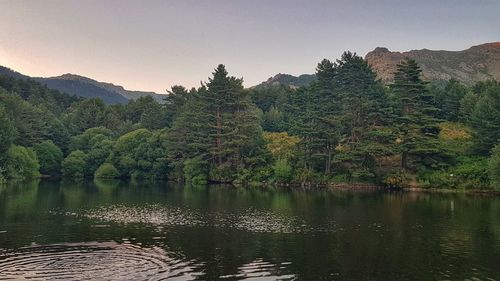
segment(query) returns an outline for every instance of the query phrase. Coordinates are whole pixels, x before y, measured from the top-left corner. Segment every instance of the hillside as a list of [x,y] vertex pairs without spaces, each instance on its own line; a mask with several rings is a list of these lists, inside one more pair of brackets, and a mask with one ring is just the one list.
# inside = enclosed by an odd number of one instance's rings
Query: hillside
[[253,87],[266,87],[283,85],[292,87],[293,88],[297,88],[303,86],[309,85],[313,81],[316,79],[315,74],[303,74],[299,76],[295,76],[288,74],[282,74],[280,73],[257,85]]
[[386,48],[378,47],[366,55],[365,58],[377,73],[379,78],[386,82],[391,82],[397,63],[407,56],[416,60],[422,68],[424,79],[431,81],[440,80],[448,80],[452,78],[468,85],[474,84],[475,82],[493,79],[500,80],[500,42],[494,42],[471,47],[471,48],[461,51],[430,50],[426,49],[403,52],[394,52],[390,51]]
[[149,95],[158,101],[162,101],[163,95],[152,92],[130,91],[125,89],[121,86],[115,85],[111,83],[100,82],[86,77],[72,74],[66,74],[54,77],[31,77],[17,72],[6,67],[0,66],[0,74],[19,79],[30,79],[47,86],[48,88],[56,90],[72,95],[87,98],[99,98],[108,104],[115,104],[126,103],[130,99],[136,99],[140,97]]
[[158,94],[154,92],[136,91],[130,91],[123,88],[125,87],[106,82],[101,82],[82,76],[68,73],[57,77],[45,78],[46,79],[55,79],[69,81],[78,81],[87,84],[91,84],[93,85],[111,92],[114,92],[119,94],[127,99],[136,99],[140,97],[147,96],[152,96],[156,100],[160,102],[164,99],[164,95]]

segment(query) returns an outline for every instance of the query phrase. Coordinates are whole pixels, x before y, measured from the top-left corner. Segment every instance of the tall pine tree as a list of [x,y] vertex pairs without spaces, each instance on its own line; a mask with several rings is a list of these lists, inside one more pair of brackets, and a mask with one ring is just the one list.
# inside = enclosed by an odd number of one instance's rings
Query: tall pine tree
[[426,88],[426,83],[421,78],[422,71],[413,59],[406,58],[397,65],[397,70],[394,76],[394,83],[390,85],[397,107],[398,118],[395,123],[396,129],[398,133],[398,146],[401,153],[401,167],[406,170],[411,170],[415,171],[419,166],[435,168],[441,166],[443,158],[447,156],[439,145],[438,137],[440,130],[438,124],[439,120],[434,117],[438,111],[435,105],[433,98],[428,92]]

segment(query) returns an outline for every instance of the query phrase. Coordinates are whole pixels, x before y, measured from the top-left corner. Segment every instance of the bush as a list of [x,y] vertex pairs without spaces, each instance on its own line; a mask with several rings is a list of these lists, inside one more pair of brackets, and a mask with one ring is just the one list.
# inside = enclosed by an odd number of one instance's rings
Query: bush
[[75,150],[68,155],[64,160],[62,166],[62,172],[64,177],[79,179],[83,178],[85,176],[86,162],[86,154],[79,150]]
[[423,186],[421,187],[430,188],[455,188],[457,187],[456,183],[456,179],[453,174],[450,173],[446,171],[432,171],[434,172],[429,172],[421,174],[418,179],[419,183]]
[[106,179],[118,178],[119,176],[119,172],[112,164],[108,163],[104,163],[95,171],[94,176],[96,178],[108,178]]
[[293,169],[288,160],[284,159],[278,159],[273,166],[274,177],[276,181],[281,182],[289,182],[292,180],[293,176]]
[[4,168],[0,166],[0,184],[2,184],[6,183],[7,180],[5,174],[4,175],[5,171],[5,169]]
[[495,189],[500,189],[500,144],[498,144],[492,149],[492,154],[488,162],[488,168],[489,176],[491,180],[491,187]]
[[61,163],[63,159],[63,154],[61,150],[52,141],[48,140],[35,145],[34,149],[37,155],[40,165],[40,172],[45,175],[56,175],[60,173],[61,167]]
[[185,181],[197,185],[202,185],[207,183],[207,178],[208,170],[207,172],[208,163],[199,157],[188,159],[184,162],[184,166],[183,170]]
[[428,172],[420,175],[419,180],[424,187],[439,188],[477,189],[488,189],[489,187],[488,166],[487,159],[483,157],[459,157],[457,165],[446,170]]
[[21,146],[12,145],[8,150],[6,154],[6,177],[14,179],[27,179],[36,178],[40,176],[39,170],[40,166],[35,152],[32,149]]
[[408,187],[410,184],[411,178],[409,174],[406,171],[402,170],[398,170],[386,176],[383,182],[387,187],[396,188],[401,188]]

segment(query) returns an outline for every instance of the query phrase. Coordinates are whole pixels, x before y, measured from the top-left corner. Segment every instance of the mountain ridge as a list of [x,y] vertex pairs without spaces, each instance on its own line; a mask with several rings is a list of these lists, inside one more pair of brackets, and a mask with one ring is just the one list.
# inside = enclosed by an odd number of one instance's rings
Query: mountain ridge
[[365,58],[383,82],[388,83],[392,82],[394,72],[398,63],[406,57],[412,58],[420,65],[424,79],[430,81],[435,81],[455,79],[467,85],[471,85],[477,82],[494,79],[500,81],[500,42],[491,42],[473,46],[467,49],[459,51],[437,50],[433,50],[425,49],[405,51],[404,52],[392,51],[384,47],[377,47],[372,51],[367,53]]
[[67,94],[87,98],[99,98],[108,104],[121,104],[126,103],[131,99],[136,99],[145,96],[151,96],[157,101],[162,102],[165,95],[163,95],[152,92],[136,91],[127,90],[122,86],[107,82],[100,82],[91,78],[75,74],[67,73],[59,76],[47,77],[33,77],[23,74],[4,66],[0,66],[0,75],[4,75],[20,79],[31,79],[44,85],[51,89],[58,90]]

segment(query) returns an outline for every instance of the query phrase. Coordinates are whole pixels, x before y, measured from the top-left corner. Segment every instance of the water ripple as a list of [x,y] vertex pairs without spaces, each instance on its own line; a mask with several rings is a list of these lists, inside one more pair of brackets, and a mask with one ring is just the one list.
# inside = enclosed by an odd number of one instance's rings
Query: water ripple
[[143,248],[130,244],[119,244],[114,242],[67,244],[58,244],[24,247],[14,251],[0,253],[0,280],[54,280],[58,279],[67,280],[194,280],[197,275],[194,270],[195,266],[193,262],[176,260],[168,257],[163,249],[155,247],[151,248]]

